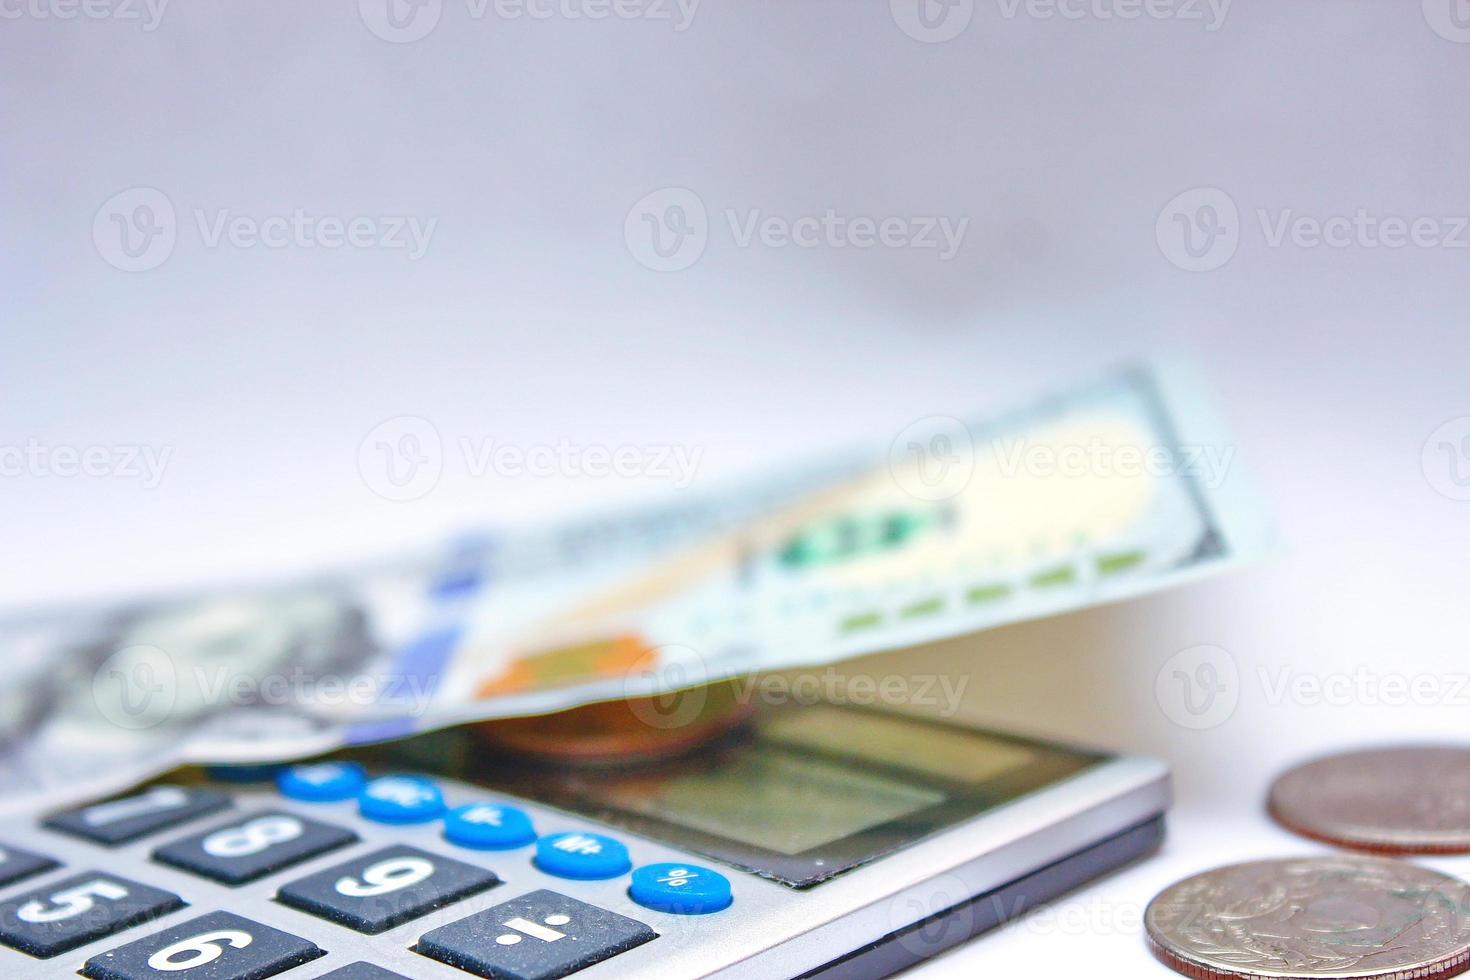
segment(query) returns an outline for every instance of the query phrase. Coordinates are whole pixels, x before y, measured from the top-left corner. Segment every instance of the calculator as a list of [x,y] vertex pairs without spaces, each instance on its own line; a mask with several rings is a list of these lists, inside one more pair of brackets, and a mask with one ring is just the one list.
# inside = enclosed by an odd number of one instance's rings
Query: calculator
[[1158,846],[1170,796],[1163,764],[884,711],[820,703],[764,707],[717,741],[681,756],[625,765],[555,767],[490,751],[471,729],[454,729],[287,766],[178,771],[123,795],[0,823],[0,977],[84,977],[94,980],[309,980],[458,980],[478,976],[510,980],[879,977],[931,956]]

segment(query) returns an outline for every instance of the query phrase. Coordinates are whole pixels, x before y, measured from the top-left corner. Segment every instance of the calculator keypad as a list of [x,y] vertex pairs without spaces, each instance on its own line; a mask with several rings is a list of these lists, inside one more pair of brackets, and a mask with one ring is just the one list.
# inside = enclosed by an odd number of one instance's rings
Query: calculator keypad
[[154,852],[154,859],[235,887],[356,841],[359,836],[351,830],[278,811],[253,815],[164,845]]
[[368,934],[376,934],[453,902],[501,884],[499,878],[492,871],[400,844],[368,854],[282,886],[277,897],[280,902]]
[[168,913],[185,905],[178,895],[114,875],[92,871],[54,882],[42,888],[9,898],[0,905],[0,942],[39,958],[49,958]]
[[157,784],[135,794],[56,813],[43,822],[46,827],[74,835],[105,846],[117,846],[195,818],[219,811],[230,804],[229,796],[218,791]]
[[0,888],[59,866],[57,861],[48,857],[0,843]]
[[196,980],[262,980],[324,955],[325,951],[308,940],[226,911],[207,914],[90,958],[81,973],[92,980],[164,980],[183,976]]
[[549,890],[539,890],[506,902],[424,934],[415,948],[417,952],[468,972],[498,980],[556,980],[656,938],[655,932],[643,923]]
[[[552,890],[538,889],[468,915],[486,899],[456,913],[454,904],[505,884],[481,862],[509,863],[512,883],[535,889],[541,881],[516,881],[533,868],[565,879],[568,891],[602,879],[600,895],[622,894],[632,864],[627,845],[615,837],[583,829],[539,835],[529,812],[507,802],[484,799],[447,806],[437,781],[405,773],[372,779],[354,762],[281,766],[268,774],[279,794],[273,807],[250,808],[199,826],[200,818],[232,808],[234,791],[261,801],[262,791],[163,784],[45,816],[40,826],[88,842],[57,845],[60,859],[75,868],[71,855],[92,846],[113,849],[143,840],[143,844],[94,857],[178,892],[95,869],[0,899],[0,975],[13,949],[41,960],[85,948],[82,975],[93,980],[262,980],[287,970],[328,980],[405,980],[430,968],[404,969],[415,953],[469,974],[505,980],[557,980],[657,938],[648,924]],[[654,912],[692,914],[717,911],[729,905],[729,881],[709,868],[683,864],[638,867],[625,894]],[[63,867],[21,833],[27,849],[0,843],[0,887]],[[344,929],[374,937],[448,906],[447,913],[388,943],[400,958],[380,961],[332,941]],[[268,899],[294,910],[260,915],[290,930],[264,925],[252,917]],[[244,887],[323,856],[307,871],[251,889]],[[446,854],[391,842],[400,831],[412,838]],[[316,971],[293,968],[333,952]],[[246,903],[234,911],[229,894]]]

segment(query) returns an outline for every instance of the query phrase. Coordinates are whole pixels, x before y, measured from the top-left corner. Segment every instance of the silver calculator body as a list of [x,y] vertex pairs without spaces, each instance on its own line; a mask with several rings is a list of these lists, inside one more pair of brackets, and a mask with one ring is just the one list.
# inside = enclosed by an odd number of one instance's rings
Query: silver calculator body
[[89,977],[99,980],[253,980],[273,976],[343,980],[506,978],[828,978],[882,976],[929,956],[1156,847],[1169,797],[1168,772],[1158,761],[1104,754],[889,713],[823,704],[764,710],[722,741],[683,757],[628,767],[552,770],[490,753],[468,728],[438,733],[275,771],[181,772],[118,798],[0,822],[0,977]]

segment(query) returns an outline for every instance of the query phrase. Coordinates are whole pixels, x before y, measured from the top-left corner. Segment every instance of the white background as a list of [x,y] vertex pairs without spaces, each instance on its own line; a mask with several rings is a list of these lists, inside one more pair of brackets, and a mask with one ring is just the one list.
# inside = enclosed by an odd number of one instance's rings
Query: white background
[[[1075,20],[990,0],[954,8],[970,21],[948,42],[911,37],[912,12],[871,1],[702,2],[684,31],[661,19],[473,16],[463,0],[444,0],[435,29],[412,44],[377,37],[354,2],[168,5],[154,31],[128,19],[58,19],[56,0],[7,1],[0,27],[0,223],[0,446],[145,447],[170,455],[156,487],[125,475],[60,477],[29,467],[0,479],[0,600],[8,607],[266,574],[431,542],[454,528],[679,493],[667,479],[472,477],[451,458],[432,494],[401,504],[374,495],[357,468],[358,447],[379,422],[406,414],[428,419],[449,445],[460,436],[521,446],[675,444],[700,450],[700,487],[833,444],[880,441],[922,415],[975,413],[1129,355],[1166,350],[1195,354],[1227,407],[1240,452],[1282,530],[1283,552],[1258,568],[1129,605],[989,634],[878,663],[970,676],[964,715],[1166,757],[1176,769],[1180,797],[1166,854],[1067,900],[1077,921],[1022,921],[925,968],[921,976],[990,970],[1158,976],[1137,935],[1138,909],[1167,881],[1220,862],[1313,849],[1269,827],[1260,809],[1269,775],[1304,755],[1383,738],[1460,737],[1466,721],[1464,622],[1470,503],[1454,500],[1461,428],[1436,429],[1469,414],[1466,247],[1272,246],[1258,215],[1433,217],[1447,231],[1470,210],[1469,46],[1447,27],[1448,6],[1345,0],[1234,4],[1214,31],[1183,17],[1105,18],[1117,5],[1090,1]],[[723,214],[816,215],[968,217],[963,246],[948,262],[926,249],[738,246]],[[391,249],[208,246],[194,212],[262,219],[300,209],[312,215],[437,220],[422,259]],[[1173,654],[1204,643],[1221,648],[1238,670],[1235,712],[1209,730],[1182,728],[1155,696],[1155,676]],[[704,254],[681,272],[646,269],[623,233],[635,202],[668,187],[690,189],[708,211]],[[92,226],[113,194],[140,187],[161,191],[177,213],[173,250],[150,271],[120,272]],[[1217,187],[1237,209],[1234,254],[1212,271],[1187,271],[1160,215],[1176,194]],[[1358,695],[1339,705],[1273,699],[1262,679],[1359,671],[1428,679],[1439,700],[1416,707]]]

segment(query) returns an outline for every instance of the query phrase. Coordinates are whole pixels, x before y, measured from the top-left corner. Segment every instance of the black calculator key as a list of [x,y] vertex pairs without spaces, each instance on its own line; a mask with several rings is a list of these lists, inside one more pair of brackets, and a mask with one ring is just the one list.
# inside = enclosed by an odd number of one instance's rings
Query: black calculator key
[[549,890],[539,890],[490,908],[424,934],[414,948],[417,952],[463,970],[498,980],[556,980],[656,938],[656,933],[643,923]]
[[222,809],[229,805],[230,799],[226,794],[213,790],[157,785],[131,795],[88,805],[52,815],[43,822],[46,827],[81,837],[108,846],[124,844],[149,834]]
[[30,892],[8,898],[0,906],[0,942],[39,958],[55,956],[95,940],[156,918],[185,905],[178,895],[114,875],[93,871],[67,878]]
[[368,854],[287,884],[278,891],[278,901],[368,934],[379,933],[450,903],[499,885],[500,879],[489,870],[400,844]]
[[355,841],[359,836],[351,830],[283,812],[271,811],[235,820],[222,826],[163,845],[154,851],[153,858],[229,885],[240,885]]
[[191,980],[262,980],[324,955],[326,951],[307,940],[229,912],[218,911],[207,914],[90,958],[80,972],[93,980],[162,980],[187,977]]
[[333,971],[322,976],[319,980],[409,980],[400,974],[392,972],[367,962],[357,962]]
[[58,862],[48,857],[0,843],[0,887],[2,887],[59,866]]

